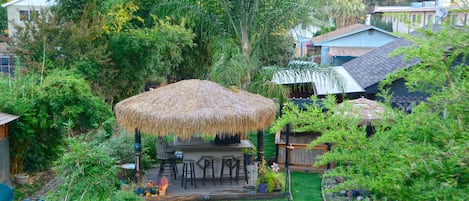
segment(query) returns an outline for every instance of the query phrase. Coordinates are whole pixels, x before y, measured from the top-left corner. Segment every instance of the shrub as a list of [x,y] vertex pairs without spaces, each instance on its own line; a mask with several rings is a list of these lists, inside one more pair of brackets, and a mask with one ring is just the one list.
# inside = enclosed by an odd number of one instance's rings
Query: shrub
[[[118,163],[124,164],[125,163],[134,163],[135,159],[134,143],[135,141],[134,135],[131,134],[124,130],[120,130],[116,136],[111,138],[103,144],[106,148],[108,154],[114,158],[118,159]],[[155,137],[148,135],[142,135],[142,145],[141,160],[142,168],[145,169],[149,168],[152,164],[156,162],[155,158],[156,154],[155,147],[154,148]]]
[[86,141],[84,135],[67,139],[68,146],[64,155],[54,163],[54,168],[60,181],[58,188],[50,192],[49,193],[47,200],[105,200],[111,197],[116,189],[118,168],[116,165],[116,159],[108,155],[106,148],[101,144],[95,141]]

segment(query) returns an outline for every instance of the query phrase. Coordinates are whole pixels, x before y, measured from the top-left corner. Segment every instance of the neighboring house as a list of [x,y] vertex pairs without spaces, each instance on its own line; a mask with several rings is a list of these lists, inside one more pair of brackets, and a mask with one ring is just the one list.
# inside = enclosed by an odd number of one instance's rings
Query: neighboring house
[[313,48],[313,55],[320,55],[320,60],[322,65],[326,65],[339,66],[374,49],[397,39],[398,37],[384,30],[373,26],[360,24],[356,24],[351,26],[343,28],[312,38],[312,44],[309,48]]
[[[405,60],[403,55],[395,56],[391,57],[389,54],[398,48],[411,45],[412,43],[402,38],[385,45],[355,59],[344,64],[343,68],[350,74],[352,78],[358,82],[359,86],[363,88],[366,98],[375,99],[375,96],[378,92],[378,83],[387,77],[386,76],[400,68],[408,68],[419,62],[418,58],[407,61]],[[413,104],[426,99],[427,95],[419,92],[409,92],[403,79],[394,81],[390,87],[390,92],[392,92],[393,96],[391,100],[391,104],[400,108],[406,111],[410,111]]]
[[14,0],[9,2],[2,4],[2,7],[7,7],[8,25],[8,33],[10,38],[15,34],[17,30],[16,30],[15,26],[19,26],[21,27],[25,26],[25,22],[33,20],[34,15],[38,15],[44,9],[48,10],[50,6],[55,5],[55,0]]
[[309,26],[305,27],[304,28],[302,24],[300,24],[290,31],[290,33],[293,37],[295,40],[295,50],[294,57],[296,58],[300,58],[307,57],[308,55],[308,47],[311,43],[311,39],[313,38],[314,33],[320,30],[320,27],[316,26]]
[[469,24],[469,11],[466,6],[464,10],[462,0],[440,0],[438,1],[432,1],[414,2],[409,6],[376,6],[371,9],[370,14],[380,16],[381,20],[392,23],[393,32],[406,33],[413,32],[416,28],[420,28],[432,24],[440,24],[442,20],[449,20],[456,25],[465,25]]

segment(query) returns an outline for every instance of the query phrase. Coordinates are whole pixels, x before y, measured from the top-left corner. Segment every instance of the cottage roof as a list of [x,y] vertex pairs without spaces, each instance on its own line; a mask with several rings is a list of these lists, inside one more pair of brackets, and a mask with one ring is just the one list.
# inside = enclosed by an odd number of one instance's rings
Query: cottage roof
[[300,75],[290,70],[285,70],[282,72],[278,72],[272,77],[272,82],[279,84],[286,84],[309,83],[314,83],[317,95],[337,94],[344,93],[348,93],[365,92],[360,86],[354,79],[343,67],[338,66],[336,67],[328,67],[332,69],[341,77],[344,84],[344,90],[340,89],[333,81],[323,77],[321,74],[313,72],[302,72]]
[[9,114],[0,112],[0,125],[3,125],[8,123],[20,117],[18,116]]
[[366,25],[357,23],[357,24],[352,25],[347,27],[341,28],[331,32],[317,36],[312,38],[312,41],[315,46],[321,46],[323,43],[341,38],[358,33],[364,31],[372,29],[375,30],[382,32],[386,34],[394,36],[390,33],[389,32],[379,28],[370,25]]
[[365,89],[383,80],[386,76],[394,71],[399,68],[407,68],[419,62],[419,59],[413,59],[409,61],[405,61],[403,55],[400,55],[392,57],[389,54],[398,48],[406,46],[410,46],[412,43],[402,38],[400,38],[385,45],[375,49],[370,52],[343,64],[344,69],[356,80],[361,87]]

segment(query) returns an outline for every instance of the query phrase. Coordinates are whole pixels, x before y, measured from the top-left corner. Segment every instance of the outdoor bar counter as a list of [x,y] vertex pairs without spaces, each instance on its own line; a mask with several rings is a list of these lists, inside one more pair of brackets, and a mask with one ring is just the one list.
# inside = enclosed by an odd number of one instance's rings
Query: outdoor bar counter
[[[183,159],[193,159],[195,162],[195,172],[196,178],[203,178],[203,167],[204,163],[203,158],[205,156],[212,156],[215,158],[214,163],[215,177],[219,179],[220,175],[222,156],[233,156],[237,157],[239,156],[243,156],[242,148],[253,148],[254,146],[251,141],[247,140],[241,140],[240,143],[235,144],[223,145],[217,145],[212,141],[202,141],[197,143],[185,144],[178,144],[170,145],[178,151],[183,151]],[[211,169],[206,171],[207,176],[206,177],[209,182],[211,178]],[[228,169],[224,169],[224,174],[227,173]],[[233,177],[235,173],[235,170],[233,170]]]

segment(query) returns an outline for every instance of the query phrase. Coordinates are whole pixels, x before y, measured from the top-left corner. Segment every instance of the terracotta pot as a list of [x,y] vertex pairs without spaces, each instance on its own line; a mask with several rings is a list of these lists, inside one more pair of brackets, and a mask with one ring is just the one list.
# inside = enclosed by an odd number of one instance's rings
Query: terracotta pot
[[21,173],[23,174],[16,174],[15,177],[15,182],[20,185],[23,185],[28,183],[29,181],[29,175],[25,173]]

